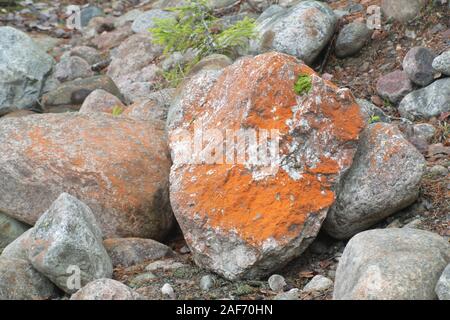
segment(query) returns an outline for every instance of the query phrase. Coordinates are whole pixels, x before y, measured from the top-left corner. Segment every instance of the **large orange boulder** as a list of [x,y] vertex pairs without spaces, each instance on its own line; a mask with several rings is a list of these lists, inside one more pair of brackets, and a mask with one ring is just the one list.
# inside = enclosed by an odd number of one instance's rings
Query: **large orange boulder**
[[197,263],[230,279],[261,277],[281,267],[302,253],[316,236],[335,198],[337,184],[345,171],[351,166],[360,133],[365,125],[360,110],[349,90],[341,89],[322,79],[311,69],[291,56],[279,53],[268,53],[253,57],[244,57],[222,71],[208,71],[197,74],[182,87],[169,112],[168,128],[172,159],[170,196],[173,210]]
[[23,222],[33,225],[61,193],[66,192],[78,198],[91,208],[103,232],[106,237],[135,237],[161,239],[168,231],[174,219],[169,202],[169,172],[171,164],[163,121],[136,121],[131,119],[104,114],[65,113],[36,115],[20,118],[11,118],[0,121],[0,211]]

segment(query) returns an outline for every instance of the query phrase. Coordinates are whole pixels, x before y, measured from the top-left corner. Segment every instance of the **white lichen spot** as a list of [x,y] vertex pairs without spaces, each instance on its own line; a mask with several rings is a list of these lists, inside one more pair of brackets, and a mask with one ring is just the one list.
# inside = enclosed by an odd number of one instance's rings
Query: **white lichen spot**
[[277,248],[278,246],[278,242],[272,237],[270,237],[263,242],[262,247],[263,252],[272,250]]

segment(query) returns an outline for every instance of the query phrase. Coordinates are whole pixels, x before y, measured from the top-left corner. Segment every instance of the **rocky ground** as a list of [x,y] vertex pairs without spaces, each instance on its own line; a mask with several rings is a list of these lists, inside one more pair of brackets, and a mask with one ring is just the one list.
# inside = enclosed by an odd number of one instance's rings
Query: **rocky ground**
[[[411,0],[261,1],[210,0],[222,22],[249,16],[257,19],[258,39],[252,40],[245,57],[214,55],[202,60],[176,89],[163,77],[166,71],[193,58],[188,54],[163,55],[163,48],[152,43],[148,30],[154,18],[171,16],[162,9],[179,4],[177,0],[57,1],[0,1],[0,251],[0,299],[241,299],[320,300],[341,299],[450,299],[450,221],[450,2]],[[178,130],[194,130],[194,120],[201,119],[207,129],[260,127],[280,130],[283,167],[272,175],[257,166],[197,165],[183,163]],[[80,5],[82,31],[66,27],[67,5]],[[313,88],[306,95],[294,92],[293,75],[308,75]],[[383,14],[376,30],[367,29],[367,22],[379,11]],[[72,266],[81,267],[81,291],[77,287]]]

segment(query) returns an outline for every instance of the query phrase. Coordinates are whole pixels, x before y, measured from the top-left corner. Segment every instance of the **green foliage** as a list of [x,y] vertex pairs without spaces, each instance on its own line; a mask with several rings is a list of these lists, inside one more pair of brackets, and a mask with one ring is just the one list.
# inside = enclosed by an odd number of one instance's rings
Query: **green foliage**
[[[192,67],[203,58],[213,53],[226,54],[232,54],[240,49],[245,49],[248,45],[249,40],[256,38],[255,24],[254,20],[247,17],[231,26],[225,26],[221,23],[219,18],[215,16],[213,11],[208,5],[206,0],[189,0],[187,5],[179,7],[166,9],[177,13],[177,18],[154,19],[155,27],[149,29],[152,35],[152,39],[153,43],[163,46],[165,55],[175,52],[187,53],[188,49],[194,50],[196,57],[179,70],[170,70],[168,74],[166,71],[167,80],[172,84],[180,81],[173,81],[187,74]],[[180,69],[179,65],[173,69]]]
[[294,92],[298,95],[302,95],[306,93],[306,94],[310,92],[312,88],[312,79],[310,75],[300,75],[298,79],[294,85]]
[[390,108],[392,108],[393,105],[392,104],[388,99],[384,99],[384,106]]
[[214,37],[215,49],[215,53],[230,54],[237,48],[246,48],[249,39],[255,39],[255,25],[254,20],[245,17],[243,20],[239,21],[235,24],[219,33]]
[[437,131],[434,138],[434,142],[437,143],[445,143],[450,137],[450,124],[448,121],[448,119],[443,119],[445,120],[439,120],[437,124]]
[[380,116],[376,115],[372,115],[369,120],[369,124],[371,124],[376,123],[381,121],[381,120]]
[[112,115],[114,116],[118,116],[122,114],[124,110],[122,107],[118,106],[114,106],[112,110]]
[[170,85],[172,87],[177,87],[180,82],[185,78],[185,73],[189,71],[188,70],[179,64],[175,64],[177,65],[167,71],[163,71],[163,76]]

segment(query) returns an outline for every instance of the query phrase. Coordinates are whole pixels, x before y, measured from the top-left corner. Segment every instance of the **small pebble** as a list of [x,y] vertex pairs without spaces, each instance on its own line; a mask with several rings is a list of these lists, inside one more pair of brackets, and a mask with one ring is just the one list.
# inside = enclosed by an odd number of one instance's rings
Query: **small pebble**
[[294,288],[286,292],[280,293],[276,295],[273,299],[274,300],[299,300],[299,294],[300,292],[298,288]]
[[175,293],[173,288],[170,284],[166,283],[166,285],[165,283],[161,289],[162,294],[169,297],[170,299],[174,299],[176,298]]
[[215,279],[213,276],[209,275],[206,275],[202,277],[200,281],[200,288],[204,291],[208,291],[213,288],[215,283]]
[[177,262],[171,259],[166,259],[168,260],[161,260],[155,261],[146,266],[145,270],[151,272],[161,269],[162,270],[173,270],[184,267],[185,265],[179,262]]
[[371,98],[371,102],[377,106],[379,106],[379,107],[384,105],[384,103],[382,99],[378,96],[372,96]]
[[421,124],[416,124],[413,126],[413,130],[414,134],[415,135],[426,140],[429,144],[433,139],[436,133],[436,129],[433,125],[426,123],[419,123]]
[[429,169],[429,173],[434,176],[446,176],[448,173],[448,169],[441,165],[435,165]]
[[283,276],[275,274],[268,279],[268,283],[271,290],[277,292],[282,292],[284,289],[286,285],[286,282]]
[[405,32],[405,36],[408,38],[412,39],[416,39],[417,37],[417,36],[414,30],[408,30],[408,28]]
[[400,228],[402,225],[401,221],[398,219],[393,220],[390,224],[389,222],[389,225],[385,228]]
[[188,246],[187,247],[186,245],[182,247],[179,251],[181,254],[187,254],[191,252]]
[[302,291],[305,292],[320,292],[325,291],[332,287],[334,282],[330,279],[321,275],[317,275],[312,278],[312,279],[304,288]]

